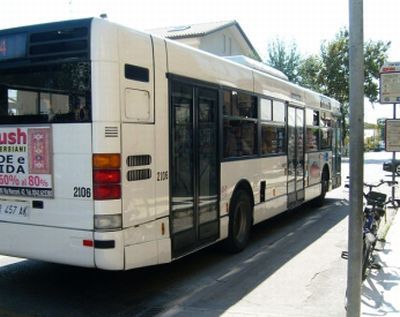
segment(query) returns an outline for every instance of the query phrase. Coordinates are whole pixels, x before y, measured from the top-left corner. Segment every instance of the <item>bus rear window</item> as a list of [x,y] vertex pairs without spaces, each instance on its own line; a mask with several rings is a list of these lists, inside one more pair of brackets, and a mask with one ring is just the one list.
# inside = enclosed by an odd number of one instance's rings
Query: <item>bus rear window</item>
[[54,123],[61,122],[87,122],[91,120],[90,111],[90,69],[88,64],[84,63],[71,63],[37,68],[0,71],[0,123],[27,123],[50,122]]

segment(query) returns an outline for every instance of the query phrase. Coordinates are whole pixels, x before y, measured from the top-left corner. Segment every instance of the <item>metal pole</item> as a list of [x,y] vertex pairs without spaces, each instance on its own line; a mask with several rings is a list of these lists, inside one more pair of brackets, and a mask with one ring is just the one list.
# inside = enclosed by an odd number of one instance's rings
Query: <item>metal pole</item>
[[[392,181],[395,182],[396,180],[396,171],[395,167],[396,153],[397,152],[393,151],[392,156]],[[396,103],[394,103],[393,106],[393,119],[396,119]],[[395,197],[395,186],[392,186],[392,198],[394,201]]]
[[363,42],[363,0],[349,0],[349,27],[350,35],[349,39],[350,99],[350,204],[348,246],[349,251],[348,264],[347,297],[347,316],[350,317],[360,316],[361,280],[362,231],[363,187],[363,166],[364,112],[364,65]]

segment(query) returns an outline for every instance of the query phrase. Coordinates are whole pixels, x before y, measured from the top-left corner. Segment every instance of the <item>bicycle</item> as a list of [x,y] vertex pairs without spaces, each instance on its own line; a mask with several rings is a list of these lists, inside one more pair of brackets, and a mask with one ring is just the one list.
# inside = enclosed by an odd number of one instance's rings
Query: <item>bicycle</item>
[[[366,201],[363,211],[363,228],[362,239],[363,243],[362,256],[362,282],[367,278],[367,269],[379,269],[380,267],[378,264],[374,263],[373,251],[375,250],[376,243],[378,240],[378,230],[382,219],[386,214],[386,206],[390,204],[395,208],[398,208],[400,204],[400,200],[391,198],[387,199],[387,195],[378,191],[373,190],[384,184],[391,186],[398,184],[398,181],[390,181],[380,180],[378,184],[370,184],[364,183],[364,187],[368,187],[368,192],[363,194]],[[348,254],[346,251],[342,253],[342,258],[348,259]],[[347,183],[345,187],[350,187]]]
[[390,181],[380,180],[379,184],[370,184],[364,183],[364,187],[368,187],[368,192],[363,194],[366,200],[366,204],[363,211],[363,247],[362,270],[362,281],[364,281],[367,276],[367,269],[380,269],[380,266],[374,262],[373,252],[375,249],[376,243],[378,240],[378,230],[382,219],[386,214],[386,206],[390,204],[397,209],[399,205],[399,200],[393,199],[393,196],[387,200],[387,195],[383,193],[373,190],[384,184],[388,185],[391,187],[399,183],[396,181]]

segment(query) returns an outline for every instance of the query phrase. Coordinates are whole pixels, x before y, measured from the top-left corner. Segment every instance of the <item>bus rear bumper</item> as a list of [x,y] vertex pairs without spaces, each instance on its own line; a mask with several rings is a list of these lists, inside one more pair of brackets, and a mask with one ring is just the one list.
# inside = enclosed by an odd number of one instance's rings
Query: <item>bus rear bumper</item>
[[84,245],[83,241],[93,241],[93,231],[88,231],[78,230],[19,224],[6,222],[0,222],[0,254],[57,263],[66,264],[84,267],[95,267],[94,258],[94,247],[89,247]]
[[117,231],[113,232],[94,232],[94,250],[95,266],[100,269],[109,270],[125,270],[124,257],[124,252],[123,231]]

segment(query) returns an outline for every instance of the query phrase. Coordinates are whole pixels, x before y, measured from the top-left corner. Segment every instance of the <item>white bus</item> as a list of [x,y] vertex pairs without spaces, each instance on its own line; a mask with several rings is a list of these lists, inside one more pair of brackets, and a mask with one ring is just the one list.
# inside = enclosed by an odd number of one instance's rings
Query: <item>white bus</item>
[[247,245],[252,225],[311,200],[321,205],[327,191],[340,185],[340,111],[338,102],[293,84],[282,78],[167,40],[143,33],[103,20],[94,18],[30,26],[0,31],[0,254],[109,270],[123,270],[168,262],[224,239],[230,251],[240,251]]

